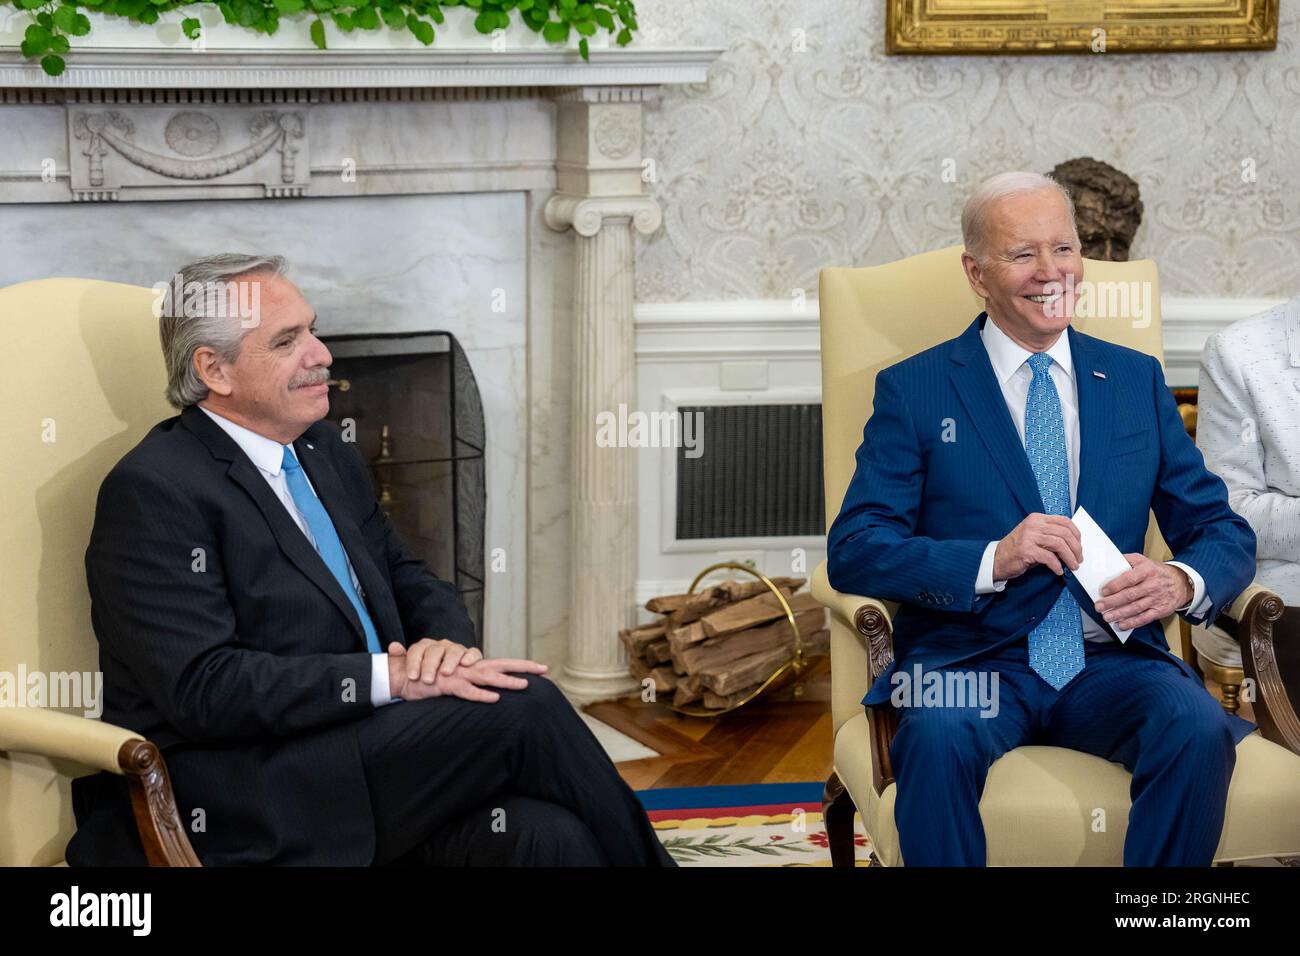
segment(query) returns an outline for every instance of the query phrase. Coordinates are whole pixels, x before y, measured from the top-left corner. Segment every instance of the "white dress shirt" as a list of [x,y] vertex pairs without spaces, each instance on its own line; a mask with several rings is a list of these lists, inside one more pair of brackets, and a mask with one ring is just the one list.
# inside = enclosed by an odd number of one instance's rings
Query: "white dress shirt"
[[[296,455],[291,445],[278,443],[273,439],[263,436],[208,409],[200,404],[199,408],[228,434],[239,446],[268,483],[295,523],[319,553],[317,545],[306,520],[297,507],[288,486],[282,466],[285,449]],[[372,654],[371,700],[374,706],[381,706],[399,698],[391,698],[387,654]],[[366,597],[344,548],[345,558],[353,586],[364,603]],[[315,492],[309,477],[303,469],[308,486]]]
[[[1009,412],[1024,445],[1026,404],[1034,370],[1026,362],[1032,353],[1016,343],[989,317],[985,321],[981,336]],[[1046,353],[1053,359],[1049,372],[1059,398],[1067,447],[1071,514],[1075,510],[1080,456],[1080,438],[1078,404],[1068,333],[1063,332]],[[1003,591],[1007,581],[993,581],[994,557],[998,541],[991,541],[983,554],[975,588],[977,595]],[[1203,615],[1209,610],[1203,580],[1197,571],[1181,562],[1168,562],[1183,570],[1193,583],[1194,593],[1191,602],[1179,611],[1185,612],[1194,607],[1193,616]],[[1094,642],[1104,642],[1116,639],[1080,607],[1084,639]]]

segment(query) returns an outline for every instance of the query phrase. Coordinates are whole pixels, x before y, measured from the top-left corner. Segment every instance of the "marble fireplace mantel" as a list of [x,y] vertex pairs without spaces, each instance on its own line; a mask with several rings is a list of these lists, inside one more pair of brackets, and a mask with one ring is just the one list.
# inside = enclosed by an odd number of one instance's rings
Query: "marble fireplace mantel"
[[[172,50],[98,46],[72,50],[63,76],[50,78],[14,50],[0,48],[0,218],[19,230],[0,282],[71,273],[150,284],[102,232],[105,222],[156,248],[140,248],[143,257],[205,249],[205,222],[229,235],[245,218],[272,242],[296,247],[315,294],[326,301],[343,276],[333,313],[346,313],[366,281],[435,269],[454,279],[436,320],[461,339],[483,390],[489,432],[486,626],[488,654],[561,662],[556,679],[575,701],[609,696],[633,687],[616,633],[634,621],[636,526],[635,450],[596,448],[597,414],[636,402],[633,324],[634,233],[657,230],[662,212],[643,184],[642,107],[664,83],[702,83],[719,49],[592,49],[590,63],[565,50]],[[395,234],[433,244],[432,252],[398,246],[392,263],[375,254],[387,231],[375,210],[332,201],[376,197]],[[430,279],[424,277],[391,295],[384,309],[429,291]],[[166,227],[137,228],[179,215],[186,231],[169,251]],[[48,224],[56,220],[79,251],[62,256]],[[208,200],[236,200],[206,216],[189,204]],[[285,226],[285,216],[309,228]]]
[[592,49],[586,63],[574,52],[559,50],[221,50],[195,51],[123,47],[76,49],[68,55],[66,71],[58,78],[46,76],[38,64],[23,57],[17,50],[0,48],[0,88],[81,89],[289,89],[474,88],[652,87],[665,84],[698,83],[705,81],[708,67],[720,49]]

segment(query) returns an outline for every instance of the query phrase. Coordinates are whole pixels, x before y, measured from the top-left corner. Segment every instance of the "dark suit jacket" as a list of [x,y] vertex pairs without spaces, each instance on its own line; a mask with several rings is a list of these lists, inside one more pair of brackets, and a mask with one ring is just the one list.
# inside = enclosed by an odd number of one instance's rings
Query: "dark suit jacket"
[[[872,686],[863,703],[874,706],[889,700],[895,670],[920,664],[925,671],[974,659],[1023,639],[1044,618],[1065,586],[1070,588],[1080,607],[1108,628],[1076,577],[1067,571],[1063,580],[1042,564],[1009,582],[1001,593],[975,594],[978,569],[987,543],[1005,536],[1030,513],[1045,511],[1037,483],[979,333],[987,316],[982,312],[962,335],[878,372],[874,405],[841,510],[828,533],[828,580],[837,590],[900,602],[893,633],[895,661]],[[1224,482],[1205,468],[1202,456],[1188,436],[1158,362],[1151,356],[1068,329],[1079,406],[1080,458],[1076,498],[1123,553],[1142,552],[1151,511],[1175,558],[1201,574],[1211,603],[1207,618],[1212,621],[1251,582],[1255,568],[1255,536],[1248,523],[1230,508]],[[1170,653],[1159,621],[1134,630],[1127,647],[1169,659],[1198,682],[1192,668]]]
[[[369,795],[356,738],[356,723],[375,713],[370,699],[371,663],[360,619],[333,576],[260,473],[235,442],[196,406],[159,424],[111,470],[100,488],[86,566],[104,681],[104,720],[134,730],[162,748],[189,838],[204,864],[370,864],[376,840]],[[294,444],[295,452],[332,519],[357,575],[382,646],[432,636],[474,645],[474,630],[457,592],[409,553],[376,502],[366,466],[330,422],[316,422]],[[123,778],[103,773],[73,781],[74,810],[79,827],[66,852],[71,865],[144,863]]]

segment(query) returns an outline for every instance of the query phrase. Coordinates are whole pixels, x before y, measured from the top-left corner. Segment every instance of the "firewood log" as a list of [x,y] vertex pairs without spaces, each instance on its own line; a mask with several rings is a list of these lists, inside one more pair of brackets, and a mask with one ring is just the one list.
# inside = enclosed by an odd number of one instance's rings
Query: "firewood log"
[[[676,596],[686,598],[679,602],[675,601],[669,613],[668,624],[670,629],[681,627],[698,619],[713,610],[770,591],[765,583],[759,580],[749,580],[743,581],[729,580],[713,586],[704,588],[692,595]],[[806,579],[789,577],[777,577],[771,579],[778,587],[794,591],[804,584]]]
[[703,685],[698,675],[691,675],[684,677],[679,676],[674,697],[673,704],[678,707],[696,702],[702,699]]
[[[705,635],[715,637],[769,622],[783,616],[785,612],[774,594],[767,592],[749,599],[727,606],[704,617],[701,621]],[[796,595],[781,589],[794,614],[820,607],[810,592],[802,592]]]
[[703,693],[702,701],[704,706],[711,709],[724,709],[732,707],[751,693],[759,686],[760,682],[723,697],[706,688]]
[[653,668],[641,661],[632,660],[629,665],[630,672],[635,679],[643,682],[648,678],[653,680],[656,694],[662,694],[675,690],[679,678],[669,666],[661,666]]
[[651,598],[644,604],[645,609],[655,613],[668,614],[682,606],[692,595],[685,594],[664,595]]
[[661,620],[653,623],[632,628],[620,630],[618,634],[620,640],[628,650],[630,655],[636,657],[643,657],[647,645],[663,638],[667,631],[666,623]]
[[664,693],[675,690],[680,679],[671,666],[664,665],[653,668],[650,675],[655,681],[656,693]]
[[649,665],[653,666],[668,663],[671,659],[671,651],[669,643],[667,639],[660,639],[646,647],[644,659]]
[[728,603],[726,592],[716,587],[710,587],[687,597],[687,601],[667,615],[667,624],[670,629],[678,628],[698,619],[705,614]]
[[[678,672],[693,673],[702,670],[713,669],[742,657],[780,646],[792,647],[794,639],[788,620],[781,618],[766,625],[733,632],[699,643],[675,649],[669,641],[673,666]],[[795,615],[800,635],[809,635],[825,626],[825,610],[821,607]]]
[[[701,671],[690,675],[690,680],[700,679],[702,688],[706,687],[721,696],[726,696],[769,677],[780,666],[792,658],[793,650],[792,646],[781,646],[731,661],[715,671]],[[805,657],[822,656],[829,652],[829,630],[823,629],[806,636],[803,641]]]
[[[734,603],[752,597],[761,593],[770,593],[770,589],[760,580],[748,580],[742,581],[729,580],[716,585],[726,593],[728,601]],[[784,590],[797,591],[806,582],[806,578],[784,577],[772,577],[768,578],[780,589]]]
[[679,650],[706,640],[707,636],[700,621],[695,621],[683,627],[669,630],[667,636],[670,646]]

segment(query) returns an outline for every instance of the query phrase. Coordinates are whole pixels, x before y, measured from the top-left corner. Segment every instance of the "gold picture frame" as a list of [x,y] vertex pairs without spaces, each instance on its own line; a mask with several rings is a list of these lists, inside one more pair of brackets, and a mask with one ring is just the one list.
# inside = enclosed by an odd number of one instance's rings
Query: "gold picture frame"
[[1280,0],[887,0],[886,51],[890,54],[1002,54],[1264,50],[1277,48]]

